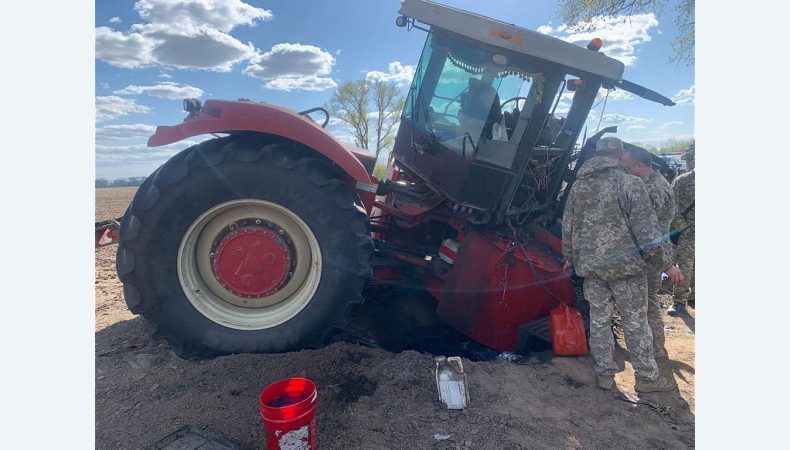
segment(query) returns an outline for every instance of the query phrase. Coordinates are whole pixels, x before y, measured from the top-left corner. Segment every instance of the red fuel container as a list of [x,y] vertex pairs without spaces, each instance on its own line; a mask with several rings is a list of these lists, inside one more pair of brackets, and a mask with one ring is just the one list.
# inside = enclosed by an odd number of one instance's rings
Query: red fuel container
[[304,378],[291,378],[274,382],[261,392],[259,401],[260,413],[264,426],[268,450],[287,450],[291,449],[312,450],[317,449],[317,436],[315,415],[318,405],[317,391],[314,382]]
[[588,347],[584,324],[580,313],[575,309],[563,303],[551,310],[549,316],[549,324],[551,333],[552,347],[555,354],[559,356],[582,356],[588,354]]

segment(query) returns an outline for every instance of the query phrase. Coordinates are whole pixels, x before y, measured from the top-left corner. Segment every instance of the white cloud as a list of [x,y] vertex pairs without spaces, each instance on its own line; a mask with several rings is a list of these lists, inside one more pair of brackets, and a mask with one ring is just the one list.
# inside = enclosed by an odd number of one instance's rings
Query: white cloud
[[666,129],[679,126],[682,125],[682,121],[668,121],[657,127],[657,128],[662,129]]
[[410,83],[414,76],[415,70],[415,66],[409,65],[402,65],[402,63],[398,61],[393,61],[388,64],[388,72],[374,71],[368,71],[366,74],[366,79],[370,81],[376,81],[393,82],[399,85],[404,85]]
[[204,140],[213,139],[213,137],[205,135],[158,147],[147,147],[145,141],[122,145],[105,145],[99,144],[95,145],[95,156],[96,178],[114,179],[135,176],[147,176],[174,155],[184,149],[197,144]]
[[345,124],[336,114],[334,115],[330,115],[330,118],[327,127],[337,126],[339,125],[343,125]]
[[539,33],[546,34],[550,34],[553,30],[553,28],[551,26],[547,25],[543,25],[539,27],[538,27],[536,31]]
[[161,73],[157,76],[160,78],[168,79],[172,79],[173,77],[173,76],[167,73]]
[[602,38],[604,45],[600,51],[608,56],[619,60],[628,66],[633,65],[637,59],[635,54],[637,46],[651,41],[650,30],[659,25],[654,13],[627,16],[605,17],[597,17],[588,22],[581,22],[571,26],[564,24],[558,27],[552,35],[569,42],[584,46],[594,38]]
[[157,42],[151,51],[151,58],[159,64],[178,68],[201,69],[224,72],[230,71],[235,64],[251,57],[255,50],[252,44],[244,44],[228,34],[212,29],[203,29],[181,34],[174,34],[168,30],[150,28],[145,35]]
[[182,86],[173,82],[164,82],[158,85],[146,86],[132,85],[120,90],[114,91],[114,94],[121,95],[129,95],[146,94],[155,97],[169,99],[180,100],[186,98],[200,98],[203,94],[203,90],[193,86],[187,85]]
[[123,68],[133,68],[152,64],[151,49],[155,43],[138,33],[134,33],[124,34],[106,27],[100,27],[96,29],[96,49],[95,47],[96,58],[106,62],[111,65]]
[[225,33],[229,32],[238,25],[253,25],[259,20],[267,21],[273,17],[271,11],[262,8],[258,8],[238,0],[139,0],[134,6],[140,17],[153,24],[165,24],[169,26],[186,30],[203,27],[214,29]]
[[[632,94],[623,90],[610,90],[608,96],[607,102],[612,101],[626,101],[631,100],[635,98]],[[599,100],[605,98],[607,91],[605,90],[599,90],[598,96]]]
[[117,162],[134,161],[155,161],[163,163],[170,157],[176,153],[190,146],[194,145],[199,142],[189,140],[185,140],[159,147],[148,147],[144,143],[132,145],[111,146],[103,145],[95,145],[97,162],[106,162],[113,161]]
[[243,72],[249,76],[266,80],[265,87],[269,89],[290,91],[297,90],[319,91],[336,87],[336,83],[332,78],[324,76],[330,74],[336,61],[331,54],[315,46],[296,43],[281,43],[275,45],[267,52],[252,57]]
[[268,89],[288,91],[294,90],[317,91],[321,91],[333,88],[337,86],[336,82],[331,78],[313,76],[295,77],[286,76],[273,79],[266,82],[264,86]]
[[140,0],[133,7],[147,23],[133,24],[128,32],[119,32],[103,26],[96,29],[96,57],[116,67],[133,68],[159,65],[180,68],[230,71],[233,65],[254,55],[255,49],[251,43],[245,44],[228,34],[237,25],[254,25],[257,21],[271,19],[271,11],[254,7],[239,0],[181,0],[176,2],[168,0]]
[[96,177],[111,179],[134,176],[147,176],[176,153],[190,146],[195,145],[198,141],[187,140],[159,147],[148,147],[143,143],[132,145],[113,146],[101,145],[95,145],[96,165]]
[[122,19],[121,21],[120,17],[115,16],[117,17],[113,17],[108,20],[109,23],[121,23]]
[[250,65],[243,71],[251,76],[266,79],[271,79],[283,76],[297,76],[326,75],[330,73],[335,63],[334,57],[329,53],[315,46],[296,43],[281,43],[273,46],[270,51],[257,55],[250,60]]
[[688,105],[686,104],[695,105],[695,85],[691,85],[688,89],[682,89],[674,96],[672,100],[678,105]]
[[569,111],[572,104],[572,101],[574,94],[573,92],[565,92],[561,94],[560,99],[555,110],[555,115],[564,115]]
[[135,113],[146,113],[150,111],[149,107],[137,103],[133,100],[115,96],[96,96],[96,120],[101,121],[110,120],[130,114]]
[[652,121],[652,119],[640,117],[629,116],[616,113],[612,113],[608,114],[603,114],[603,122],[610,124],[635,125],[643,125],[647,123]]
[[647,129],[647,126],[640,124],[633,124],[635,125],[630,125],[626,127],[627,131],[632,131],[636,130]]
[[97,128],[95,134],[96,141],[107,140],[119,140],[145,138],[151,135],[156,130],[156,126],[143,124],[124,124],[120,125],[109,125]]
[[356,144],[354,136],[350,134],[338,134],[331,132],[330,131],[337,140],[346,145],[352,146],[356,146]]

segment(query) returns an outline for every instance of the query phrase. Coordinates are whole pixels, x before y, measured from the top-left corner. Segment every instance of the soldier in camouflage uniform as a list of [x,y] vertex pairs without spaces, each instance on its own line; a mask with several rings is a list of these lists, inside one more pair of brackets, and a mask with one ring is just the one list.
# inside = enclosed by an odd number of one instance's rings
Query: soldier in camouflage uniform
[[646,272],[648,293],[648,306],[647,313],[648,321],[653,337],[654,354],[656,358],[666,358],[664,325],[662,315],[663,311],[657,295],[663,269],[668,265],[672,266],[667,270],[675,272],[673,275],[677,276],[679,269],[674,266],[672,257],[673,251],[669,236],[671,225],[675,215],[675,206],[672,188],[667,180],[657,171],[652,169],[652,156],[647,150],[637,147],[631,147],[625,151],[622,161],[628,169],[628,173],[637,176],[644,181],[650,201],[656,213],[662,238],[662,244],[665,254],[665,258],[659,267],[648,267]]
[[653,353],[652,335],[647,320],[647,304],[646,263],[664,259],[656,215],[652,207],[644,184],[639,178],[627,174],[624,166],[618,162],[623,152],[622,140],[610,137],[598,140],[596,155],[583,164],[572,187],[565,207],[562,226],[563,253],[566,260],[564,270],[575,269],[576,273],[584,278],[584,294],[590,305],[590,346],[600,389],[612,389],[617,366],[613,358],[614,338],[611,329],[612,312],[616,302],[621,315],[626,343],[636,374],[636,390],[642,392],[668,391],[674,387],[667,378],[660,376]]
[[686,313],[686,306],[693,294],[694,286],[695,258],[695,217],[694,210],[695,192],[694,143],[683,157],[687,164],[688,172],[676,178],[672,183],[672,187],[675,198],[675,217],[672,224],[672,230],[680,233],[675,251],[675,261],[686,276],[684,282],[675,287],[673,302],[666,313],[675,316]]

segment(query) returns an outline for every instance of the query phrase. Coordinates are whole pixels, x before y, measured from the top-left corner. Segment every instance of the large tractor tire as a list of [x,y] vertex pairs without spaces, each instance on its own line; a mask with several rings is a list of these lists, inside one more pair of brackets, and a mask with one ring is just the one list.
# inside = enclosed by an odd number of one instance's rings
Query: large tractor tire
[[159,168],[140,187],[122,221],[116,264],[128,309],[150,321],[154,337],[166,339],[181,357],[209,357],[221,354],[251,352],[266,353],[320,347],[330,332],[344,328],[347,307],[362,301],[361,290],[371,274],[370,259],[372,247],[367,218],[357,196],[334,165],[310,150],[289,141],[266,135],[245,133],[207,141],[180,152]]

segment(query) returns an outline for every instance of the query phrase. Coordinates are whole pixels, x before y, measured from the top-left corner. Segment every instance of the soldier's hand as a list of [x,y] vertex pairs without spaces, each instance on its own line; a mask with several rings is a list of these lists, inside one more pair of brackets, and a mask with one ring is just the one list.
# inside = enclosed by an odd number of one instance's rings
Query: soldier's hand
[[573,265],[570,261],[566,261],[561,269],[565,272],[569,274],[572,273],[573,269]]
[[676,266],[671,266],[666,272],[669,279],[671,285],[676,285],[684,283],[685,278],[681,270]]

